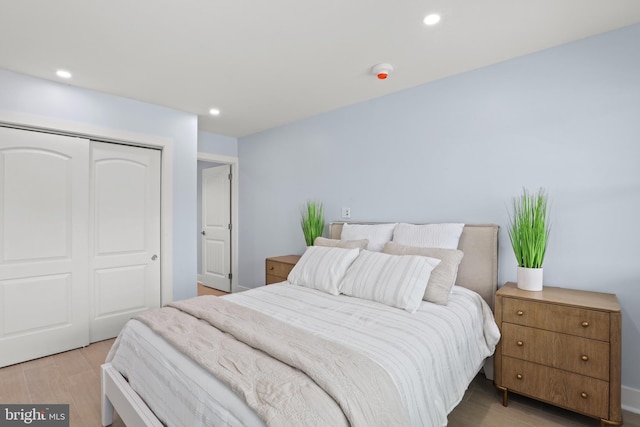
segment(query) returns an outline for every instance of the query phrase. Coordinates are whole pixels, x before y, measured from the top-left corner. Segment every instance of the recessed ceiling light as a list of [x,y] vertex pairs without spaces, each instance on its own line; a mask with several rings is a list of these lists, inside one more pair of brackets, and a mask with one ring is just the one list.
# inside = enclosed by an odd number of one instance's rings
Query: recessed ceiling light
[[57,70],[56,75],[61,78],[68,79],[70,79],[72,75],[69,71],[65,70]]
[[211,108],[209,111],[209,115],[210,114],[214,116],[216,116],[220,115],[220,110],[215,108]]
[[440,20],[441,19],[440,15],[436,14],[430,14],[425,17],[423,21],[425,25],[427,25],[429,26],[437,24]]

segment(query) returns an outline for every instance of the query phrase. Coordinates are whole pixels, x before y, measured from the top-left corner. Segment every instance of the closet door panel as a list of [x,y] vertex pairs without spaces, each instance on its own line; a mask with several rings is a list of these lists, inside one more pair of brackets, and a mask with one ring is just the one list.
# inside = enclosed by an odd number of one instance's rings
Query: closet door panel
[[70,326],[72,320],[69,315],[71,311],[69,297],[71,290],[71,277],[68,273],[61,275],[49,275],[45,277],[33,277],[4,281],[4,298],[7,303],[4,308],[6,321],[3,329],[8,336],[46,328]]
[[95,271],[95,280],[96,300],[99,305],[96,308],[96,313],[98,317],[103,317],[124,312],[131,310],[146,310],[145,291],[144,286],[140,285],[146,282],[145,273],[146,265],[135,265],[124,267],[100,270]]
[[4,242],[4,261],[8,262],[25,260],[70,259],[71,239],[71,187],[68,182],[69,178],[70,158],[57,153],[31,148],[4,149],[4,204],[3,227],[5,231]]
[[0,367],[85,345],[89,343],[88,314],[88,207],[89,141],[85,139],[0,127],[0,256]]
[[91,290],[92,295],[91,342],[116,336],[126,321],[145,310],[160,307],[160,151],[151,149],[102,143],[92,141],[92,193],[93,203],[92,280]]
[[[148,165],[143,159],[106,158],[94,160],[95,179],[96,255],[99,256],[143,253],[146,249],[145,242],[146,200]],[[145,149],[133,148],[137,150]]]

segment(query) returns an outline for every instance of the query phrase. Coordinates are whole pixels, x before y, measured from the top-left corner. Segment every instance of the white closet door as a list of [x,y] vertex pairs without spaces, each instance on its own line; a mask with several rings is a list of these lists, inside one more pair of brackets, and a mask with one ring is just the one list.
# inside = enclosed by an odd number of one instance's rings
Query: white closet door
[[206,286],[212,287],[223,291],[230,292],[231,288],[230,270],[231,234],[230,228],[231,224],[230,215],[230,165],[223,165],[202,170],[202,218],[203,228],[202,233],[203,237],[202,242],[202,272],[201,279]]
[[116,336],[126,321],[145,310],[160,307],[160,150],[103,143],[91,141],[92,161],[92,198],[93,213],[91,298],[92,302],[91,331],[91,343]]
[[88,199],[89,141],[77,138],[0,127],[0,259],[0,367],[89,344],[87,271],[88,257]]

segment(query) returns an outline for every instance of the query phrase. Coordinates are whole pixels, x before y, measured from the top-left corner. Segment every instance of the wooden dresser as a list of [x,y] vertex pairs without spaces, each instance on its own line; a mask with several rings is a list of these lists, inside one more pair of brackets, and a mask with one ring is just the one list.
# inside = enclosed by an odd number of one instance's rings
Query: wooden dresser
[[302,257],[299,255],[288,255],[284,256],[272,257],[266,259],[266,285],[282,282],[287,280],[288,275],[298,261]]
[[523,291],[518,289],[515,283],[507,283],[496,293],[495,318],[503,336],[496,349],[494,361],[496,387],[503,391],[503,405],[507,407],[509,391],[527,396],[599,419],[602,426],[622,424],[621,395],[621,313],[616,296],[611,294],[546,287],[540,292]]

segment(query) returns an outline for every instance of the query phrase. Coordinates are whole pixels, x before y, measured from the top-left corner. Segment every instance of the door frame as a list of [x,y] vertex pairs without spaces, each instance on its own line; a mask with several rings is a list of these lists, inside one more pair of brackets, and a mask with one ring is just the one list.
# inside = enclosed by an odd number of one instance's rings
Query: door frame
[[232,276],[231,283],[231,293],[239,291],[238,282],[238,197],[239,159],[236,157],[222,155],[203,152],[197,152],[197,160],[230,165],[232,177],[231,184],[231,221],[232,225],[231,236],[231,272]]
[[27,130],[38,131],[97,140],[104,142],[124,144],[161,150],[161,225],[160,235],[161,243],[160,248],[161,269],[160,273],[161,287],[161,306],[173,300],[173,253],[172,249],[173,235],[173,190],[173,139],[125,131],[58,119],[4,110],[0,110],[0,126],[18,128]]

